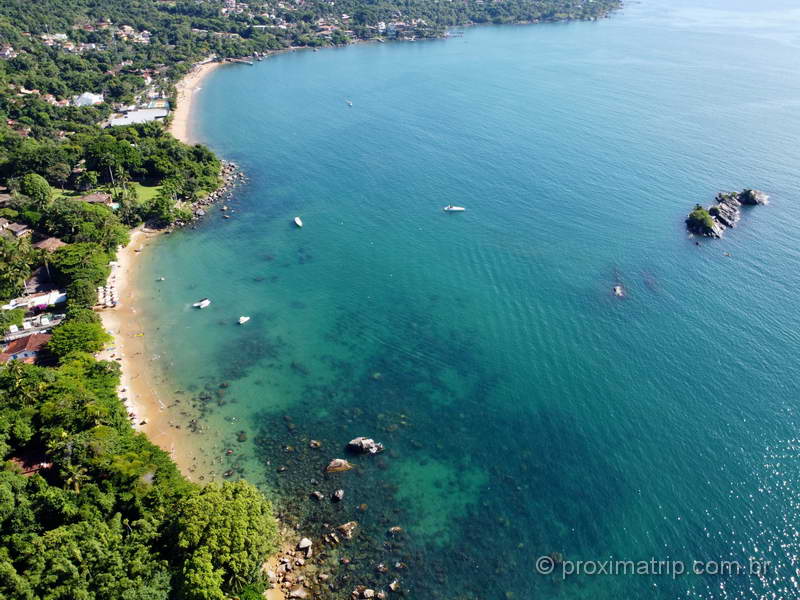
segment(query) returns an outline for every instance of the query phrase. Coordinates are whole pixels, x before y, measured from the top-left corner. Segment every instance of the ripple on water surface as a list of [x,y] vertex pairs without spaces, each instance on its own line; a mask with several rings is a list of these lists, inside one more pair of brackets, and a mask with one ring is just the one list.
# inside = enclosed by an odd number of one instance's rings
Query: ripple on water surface
[[[196,229],[167,236],[144,258],[143,282],[166,276],[143,303],[149,349],[177,391],[174,419],[196,439],[210,465],[207,478],[247,477],[272,495],[283,517],[317,540],[347,520],[361,524],[355,539],[325,548],[326,565],[348,559],[329,582],[344,599],[358,583],[384,589],[397,577],[413,598],[794,598],[797,551],[797,426],[800,259],[797,250],[800,118],[796,52],[796,11],[779,0],[754,8],[737,2],[653,0],[601,23],[469,29],[463,38],[420,44],[387,44],[283,55],[250,67],[218,69],[200,93],[201,135],[219,152],[241,164],[251,181],[236,191],[227,220],[214,213]],[[774,570],[754,575],[542,576],[535,571],[536,557],[554,553],[568,560],[770,560]],[[726,239],[697,245],[686,238],[681,219],[696,202],[709,203],[718,190],[765,187],[772,203],[748,212]],[[361,434],[387,445],[378,456],[347,456],[344,445]],[[326,475],[322,469],[334,457],[349,458],[354,470]],[[206,295],[214,300],[208,310],[191,310],[190,303]],[[467,212],[451,216],[440,211],[449,202],[467,206]],[[627,290],[624,300],[611,295],[617,283]],[[328,500],[338,488],[346,493],[341,503]],[[291,224],[298,213],[306,223],[302,231]]]

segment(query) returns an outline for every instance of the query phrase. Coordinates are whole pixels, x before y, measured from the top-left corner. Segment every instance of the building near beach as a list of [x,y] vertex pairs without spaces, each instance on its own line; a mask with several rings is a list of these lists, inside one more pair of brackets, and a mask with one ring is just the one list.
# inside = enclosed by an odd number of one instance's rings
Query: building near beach
[[67,244],[58,238],[54,237],[49,237],[33,244],[33,248],[44,250],[48,252],[52,252],[61,247]]
[[14,340],[8,344],[0,356],[0,364],[5,364],[13,360],[19,360],[28,363],[34,363],[52,336],[50,334],[36,333],[29,336]]
[[95,192],[82,196],[79,200],[86,202],[90,204],[98,204],[103,205],[108,207],[112,207],[113,203],[111,194],[103,192]]
[[141,109],[132,110],[128,112],[115,115],[108,122],[108,126],[120,126],[136,124],[162,120],[169,114],[168,108],[145,108]]
[[88,92],[84,92],[83,94],[76,96],[72,97],[73,104],[78,107],[85,107],[100,104],[104,102],[104,98],[103,94],[95,94]]

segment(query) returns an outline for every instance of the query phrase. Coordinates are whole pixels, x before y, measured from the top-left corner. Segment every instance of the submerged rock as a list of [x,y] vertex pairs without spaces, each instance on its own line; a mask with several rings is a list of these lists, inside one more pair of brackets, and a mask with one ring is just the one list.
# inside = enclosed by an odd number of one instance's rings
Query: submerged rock
[[358,526],[358,523],[354,521],[351,521],[337,527],[337,531],[338,531],[347,539],[351,539],[354,533]]
[[326,472],[333,473],[347,471],[352,469],[353,465],[344,459],[332,459],[325,469]]
[[383,451],[384,449],[383,445],[374,441],[373,439],[360,436],[348,442],[347,447],[348,450],[359,453],[363,453],[376,454]]

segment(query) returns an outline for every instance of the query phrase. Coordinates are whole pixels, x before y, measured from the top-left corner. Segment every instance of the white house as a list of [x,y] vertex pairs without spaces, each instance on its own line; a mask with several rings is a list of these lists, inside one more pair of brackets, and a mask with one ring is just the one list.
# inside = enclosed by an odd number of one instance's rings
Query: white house
[[96,105],[104,102],[104,98],[102,94],[94,94],[89,92],[85,92],[78,96],[73,96],[73,104],[79,107],[83,107]]

